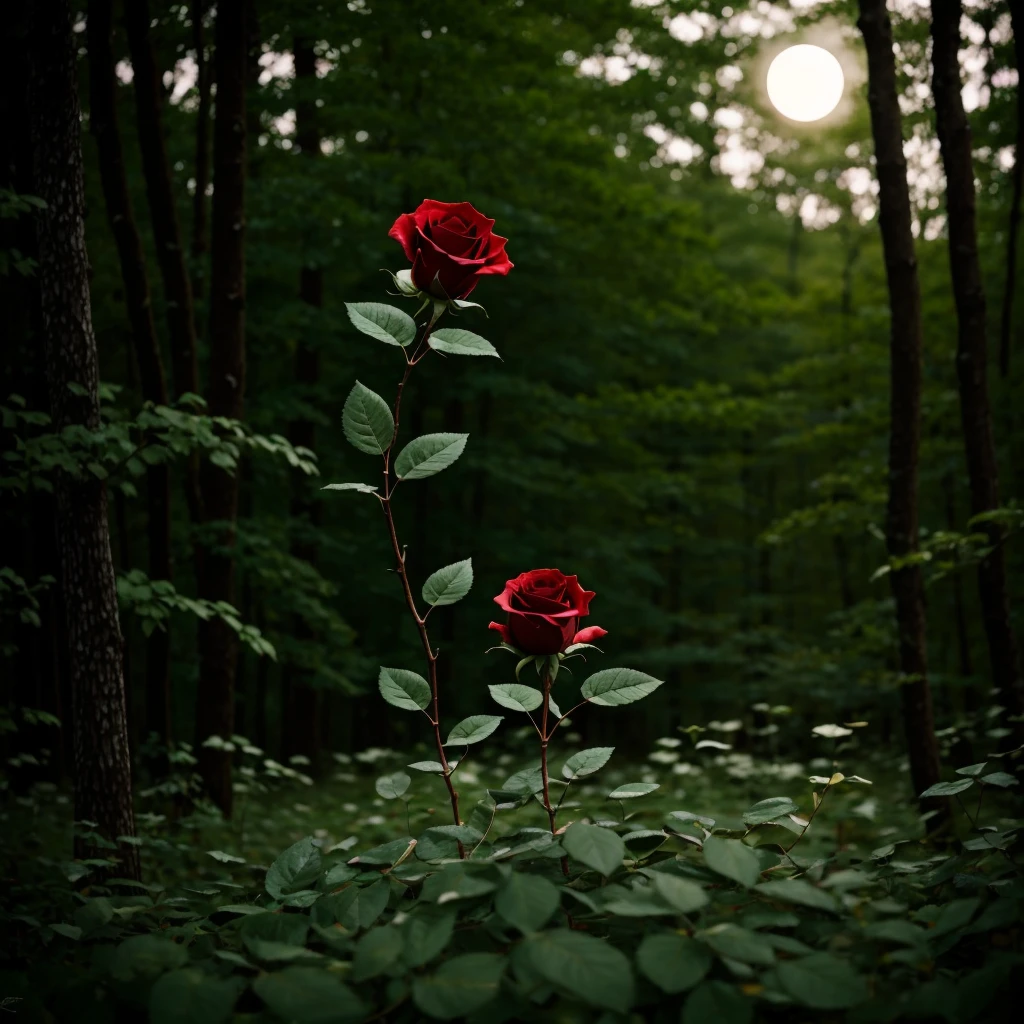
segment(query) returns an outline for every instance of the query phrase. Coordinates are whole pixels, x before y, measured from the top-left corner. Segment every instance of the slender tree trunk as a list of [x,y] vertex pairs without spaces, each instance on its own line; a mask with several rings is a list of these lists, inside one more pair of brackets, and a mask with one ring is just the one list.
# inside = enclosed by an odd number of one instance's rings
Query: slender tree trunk
[[[75,427],[96,430],[100,425],[98,360],[91,318],[84,225],[84,186],[75,49],[67,0],[35,0],[31,25],[31,127],[35,191],[48,205],[37,214],[40,290],[43,309],[43,344],[53,423],[57,431]],[[76,478],[63,471],[57,478],[58,539],[71,665],[75,778],[75,819],[97,821],[97,830],[110,840],[135,834],[122,667],[122,649],[104,484],[86,472]],[[135,846],[121,845],[119,873],[135,879],[141,874]],[[85,842],[76,841],[76,855],[87,856],[94,853]]]
[[[886,524],[887,549],[891,559],[904,559],[916,553],[918,542],[918,469],[922,368],[922,332],[920,294],[912,230],[912,219],[895,71],[891,25],[884,0],[859,0],[859,26],[864,38],[868,62],[868,95],[879,185],[881,230],[891,313],[891,345],[889,491]],[[926,626],[922,579],[919,565],[911,563],[890,572],[899,638],[902,716],[914,788],[918,795],[940,779],[940,762],[934,731],[932,700],[927,673]],[[937,827],[948,814],[948,802],[935,800],[928,808],[941,812],[929,819],[929,828]]]
[[1017,281],[1017,258],[1022,199],[1024,191],[1024,105],[1020,97],[1020,75],[1024,70],[1024,0],[1009,0],[1008,4],[1010,12],[1018,77],[1016,101],[1016,137],[1014,151],[1014,164],[1011,175],[1012,189],[1008,223],[1006,262],[1000,331],[999,365],[1001,377],[1008,377],[1010,372],[1013,310]]
[[[178,218],[173,181],[164,138],[162,111],[164,101],[161,76],[155,60],[150,32],[149,0],[132,0],[123,6],[133,71],[133,83],[136,100],[137,129],[153,233],[164,288],[175,396],[200,393],[197,357],[197,340],[192,290]],[[187,465],[185,494],[190,516],[194,524],[202,520],[198,458],[190,458]],[[201,570],[197,563],[197,577]]]
[[212,67],[206,56],[205,30],[203,21],[207,0],[198,0],[191,9],[193,45],[196,51],[198,104],[196,117],[193,212],[191,250],[193,264],[191,281],[193,300],[201,298],[204,293],[205,266],[204,261],[208,248],[207,211],[207,192],[209,184],[209,122],[210,118]]
[[[218,88],[214,129],[214,192],[211,227],[212,253],[209,335],[210,346],[208,406],[211,415],[241,419],[245,379],[244,307],[245,303],[245,109],[247,38],[245,28],[245,0],[220,0],[217,7],[215,35],[215,74]],[[205,461],[200,474],[207,535],[200,576],[200,596],[212,600],[234,603],[235,575],[233,554],[239,495],[239,476]],[[228,737],[234,732],[234,689],[237,654],[237,636],[220,618],[202,623],[199,631],[201,700],[197,704],[197,742],[213,735]],[[232,805],[231,756],[219,749],[200,747],[199,768],[210,796],[228,816]]]
[[[974,176],[970,127],[962,103],[959,59],[961,0],[932,0],[933,86],[937,130],[945,172],[951,274],[957,314],[958,341],[956,362],[963,433],[970,488],[972,517],[999,507],[997,463],[988,393],[986,305],[977,246]],[[981,609],[988,644],[993,681],[1002,702],[1013,716],[1024,716],[1024,682],[1021,677],[1017,645],[1011,622],[1009,591],[1003,542],[1004,532],[996,523],[979,524],[991,544],[988,555],[979,563],[978,578]],[[1024,738],[1024,724],[1017,722],[1016,733]]]
[[[97,143],[102,184],[108,217],[118,250],[127,307],[143,398],[155,404],[167,404],[168,393],[153,316],[144,254],[129,195],[117,117],[116,83],[112,45],[112,0],[91,0],[87,19],[90,72],[90,125]],[[169,466],[165,464],[147,468],[147,532],[149,577],[153,580],[172,580]],[[167,630],[156,630],[146,641],[146,731],[156,734],[164,751],[170,746],[170,639]],[[160,756],[157,770],[166,769],[166,754]]]
[[[283,675],[284,707],[284,754],[308,756],[315,771],[319,760],[321,735],[318,722],[321,693],[311,686],[309,670],[293,664],[285,666]],[[310,344],[309,337],[318,323],[316,314],[323,306],[323,271],[313,262],[300,267],[299,298],[308,310],[296,349],[294,367],[296,389],[301,402],[311,405],[319,374],[319,354],[315,343]],[[311,87],[316,84],[315,57],[312,40],[296,38],[294,48],[296,91],[296,137],[302,161],[316,161],[321,155],[314,94]],[[319,527],[321,506],[312,495],[308,479],[298,471],[292,476],[291,521],[296,530],[291,549],[295,557],[315,566],[318,553],[314,532]],[[313,449],[315,445],[315,423],[309,416],[300,416],[289,425],[289,436],[293,445]],[[296,616],[293,623],[294,636],[301,643],[315,641],[313,632],[301,616]]]

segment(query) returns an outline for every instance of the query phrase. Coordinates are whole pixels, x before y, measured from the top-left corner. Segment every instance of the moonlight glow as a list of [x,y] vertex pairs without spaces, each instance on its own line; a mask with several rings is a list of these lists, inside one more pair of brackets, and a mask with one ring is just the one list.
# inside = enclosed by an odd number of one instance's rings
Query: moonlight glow
[[844,77],[841,65],[834,55],[821,47],[801,43],[785,49],[774,58],[767,73],[766,89],[772,104],[784,117],[801,122],[812,122],[824,118],[834,110],[842,98],[844,86]]

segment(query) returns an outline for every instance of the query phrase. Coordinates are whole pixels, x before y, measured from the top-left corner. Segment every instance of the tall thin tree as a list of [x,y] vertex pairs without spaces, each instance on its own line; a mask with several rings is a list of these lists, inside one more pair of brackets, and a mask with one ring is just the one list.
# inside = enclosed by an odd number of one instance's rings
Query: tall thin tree
[[[97,143],[100,172],[107,214],[119,256],[127,310],[143,398],[155,404],[167,404],[168,394],[160,348],[153,318],[144,252],[129,194],[117,115],[117,89],[112,41],[112,0],[90,0],[87,21],[89,62],[90,126]],[[166,463],[148,466],[146,476],[148,570],[152,580],[172,579],[170,469]],[[149,734],[155,733],[165,752],[171,740],[170,665],[170,638],[168,630],[155,630],[147,640],[146,675],[146,727]],[[162,754],[156,764],[166,763]]]
[[[133,84],[136,100],[137,130],[153,234],[164,290],[175,395],[200,393],[197,351],[197,339],[192,290],[179,221],[173,179],[167,153],[163,125],[163,90],[160,71],[155,60],[150,32],[151,21],[148,0],[133,0],[125,4],[124,17],[133,71]],[[186,478],[186,498],[192,520],[196,522],[202,519],[197,460],[189,460]]]
[[[961,0],[932,0],[932,83],[940,151],[945,172],[949,259],[957,319],[957,350],[956,361],[962,426],[969,481],[972,517],[989,512],[999,507],[998,469],[988,391],[988,361],[986,304],[977,243],[975,184],[970,125],[963,106],[959,57]],[[988,548],[978,567],[979,594],[993,681],[1002,702],[1014,716],[1024,715],[1024,681],[1021,676],[1019,654],[1010,614],[1010,599],[1003,542],[1004,532],[997,522],[981,522],[979,527],[988,537]],[[1018,722],[1017,733],[1024,736],[1024,723]]]
[[[886,522],[886,540],[890,559],[896,563],[889,574],[896,611],[900,660],[902,717],[915,793],[919,794],[939,780],[940,764],[934,729],[932,701],[927,671],[926,621],[921,570],[913,558],[918,546],[918,470],[922,375],[922,336],[921,303],[893,48],[892,30],[885,0],[859,0],[859,26],[865,42],[868,66],[868,97],[879,187],[879,218],[886,269],[891,319],[890,350],[890,402],[889,489]],[[937,827],[947,808],[943,801],[928,824]]]
[[[38,0],[32,5],[30,99],[34,189],[47,205],[37,216],[39,279],[42,304],[43,346],[53,426],[58,431],[76,427],[94,431],[100,427],[99,368],[91,316],[84,220],[84,183],[77,76],[77,50],[73,38],[68,0]],[[122,644],[108,526],[106,492],[102,482],[86,471],[76,475],[61,471],[56,480],[58,539],[69,647],[73,705],[75,818],[97,821],[97,830],[109,840],[135,835],[122,663]],[[117,873],[133,878],[140,877],[138,853],[133,844],[119,844],[122,865]],[[78,839],[75,852],[89,856],[91,844]]]
[[[315,770],[319,756],[320,736],[319,718],[320,692],[310,685],[310,671],[290,663],[283,673],[284,703],[283,749],[287,755],[302,755],[309,758]],[[315,256],[304,261],[300,269],[298,286],[299,300],[306,308],[294,359],[294,373],[298,401],[307,408],[311,405],[319,374],[319,351],[310,337],[317,327],[317,311],[323,306],[323,271]],[[316,81],[315,56],[312,40],[298,37],[293,44],[296,92],[296,137],[302,161],[316,161],[321,157],[320,138],[313,87]],[[320,521],[320,507],[304,474],[295,472],[293,476],[290,510],[294,533],[291,549],[296,558],[315,565],[318,553],[315,533]],[[316,432],[313,414],[304,412],[289,424],[289,438],[294,445],[314,449]],[[293,630],[300,641],[312,639],[312,634],[304,618],[296,617]]]
[[1022,200],[1024,196],[1024,105],[1020,97],[1020,76],[1024,68],[1024,0],[1008,0],[1014,47],[1014,54],[1018,75],[1018,82],[1015,99],[1016,115],[1016,130],[1013,167],[1011,173],[1011,203],[1008,218],[1006,260],[1000,328],[999,364],[1001,376],[1008,377],[1010,372],[1014,302],[1017,284],[1017,259]]
[[[238,419],[242,415],[246,365],[245,340],[245,234],[246,76],[248,45],[245,14],[246,0],[219,0],[216,11],[214,69],[217,84],[213,157],[214,189],[211,223],[212,270],[210,287],[208,405],[210,414]],[[211,600],[234,603],[235,577],[234,549],[240,482],[235,474],[206,461],[200,473],[205,522],[200,580],[200,595]],[[199,626],[200,692],[196,718],[198,741],[213,735],[228,737],[233,733],[237,636],[221,619],[213,619]],[[231,813],[232,797],[230,754],[217,747],[202,747],[199,765],[208,793],[227,815]]]

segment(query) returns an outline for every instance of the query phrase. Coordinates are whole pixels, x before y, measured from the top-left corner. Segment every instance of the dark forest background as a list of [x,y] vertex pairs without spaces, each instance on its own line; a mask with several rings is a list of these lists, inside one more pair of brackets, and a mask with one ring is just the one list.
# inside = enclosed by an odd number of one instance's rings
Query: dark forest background
[[[468,430],[471,440],[457,470],[410,488],[397,512],[413,578],[472,555],[476,582],[470,597],[436,616],[448,716],[481,711],[488,683],[508,673],[486,628],[504,580],[533,566],[558,566],[597,592],[590,620],[610,630],[603,649],[668,683],[628,718],[581,721],[586,738],[639,749],[674,726],[741,721],[740,743],[765,742],[788,707],[801,723],[869,719],[883,748],[902,745],[900,653],[890,583],[887,549],[890,323],[861,35],[852,3],[797,9],[763,3],[473,2],[255,0],[214,6],[134,0],[73,12],[82,118],[89,284],[102,387],[102,425],[87,436],[53,431],[44,365],[32,155],[28,13],[6,12],[0,176],[3,447],[2,476],[3,744],[15,781],[62,776],[70,764],[70,729],[58,743],[44,713],[68,722],[72,669],[63,606],[82,597],[61,584],[53,479],[71,466],[105,483],[122,629],[129,736],[137,778],[161,778],[174,745],[194,744],[214,796],[230,805],[229,753],[200,746],[211,734],[243,736],[282,761],[299,754],[315,776],[332,752],[412,742],[405,723],[385,714],[374,682],[380,663],[415,668],[416,636],[405,618],[377,502],[318,488],[377,472],[343,441],[340,409],[355,378],[389,397],[401,370],[347,321],[343,301],[380,301],[404,258],[387,229],[425,197],[474,203],[509,240],[512,275],[483,281],[462,323],[492,340],[503,360],[427,360],[409,388],[409,431]],[[958,329],[930,76],[928,10],[899,4],[893,18],[922,302],[923,358],[919,565],[925,585],[928,671],[941,750],[1008,735],[1021,671],[994,643],[1000,611],[979,598],[978,575],[1002,563],[1019,636],[1022,331],[1011,253],[1021,201],[1013,5],[980,0],[965,13],[962,61],[979,99],[970,111],[994,453],[988,509],[970,488],[956,369]],[[796,40],[826,31],[846,53],[850,99],[837,118],[801,128],[774,115],[757,87],[767,28],[784,14]],[[43,741],[50,759],[18,760]]]

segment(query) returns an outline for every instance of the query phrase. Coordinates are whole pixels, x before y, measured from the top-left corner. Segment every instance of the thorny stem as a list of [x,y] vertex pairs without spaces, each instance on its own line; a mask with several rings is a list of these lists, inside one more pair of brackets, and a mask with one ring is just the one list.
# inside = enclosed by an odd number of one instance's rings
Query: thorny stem
[[[550,696],[552,681],[550,673],[545,670],[543,680],[543,700],[540,732],[541,744],[541,763],[543,802],[549,818],[550,830],[553,836],[557,832],[556,824],[557,808],[553,808],[550,801],[549,778],[547,752],[549,740],[558,723],[554,724],[549,732],[548,727]],[[567,877],[569,873],[568,861],[567,857],[562,857],[561,864],[563,874]],[[562,806],[560,799],[558,807]]]
[[[399,432],[402,396],[413,367],[430,351],[426,344],[434,322],[427,324],[412,357],[403,350],[406,362],[406,367],[398,387],[394,407],[394,429],[390,444],[383,456],[384,492],[380,500],[387,524],[398,573],[409,610],[416,624],[428,664],[428,680],[431,692],[430,712],[426,713],[433,729],[438,760],[442,767],[442,775],[449,794],[454,824],[460,825],[459,796],[451,780],[452,773],[441,738],[437,670],[438,653],[432,648],[426,626],[426,616],[419,613],[407,573],[405,552],[398,539],[390,501],[399,481],[391,479],[391,457]],[[465,850],[462,843],[458,841],[459,858],[465,858]]]

